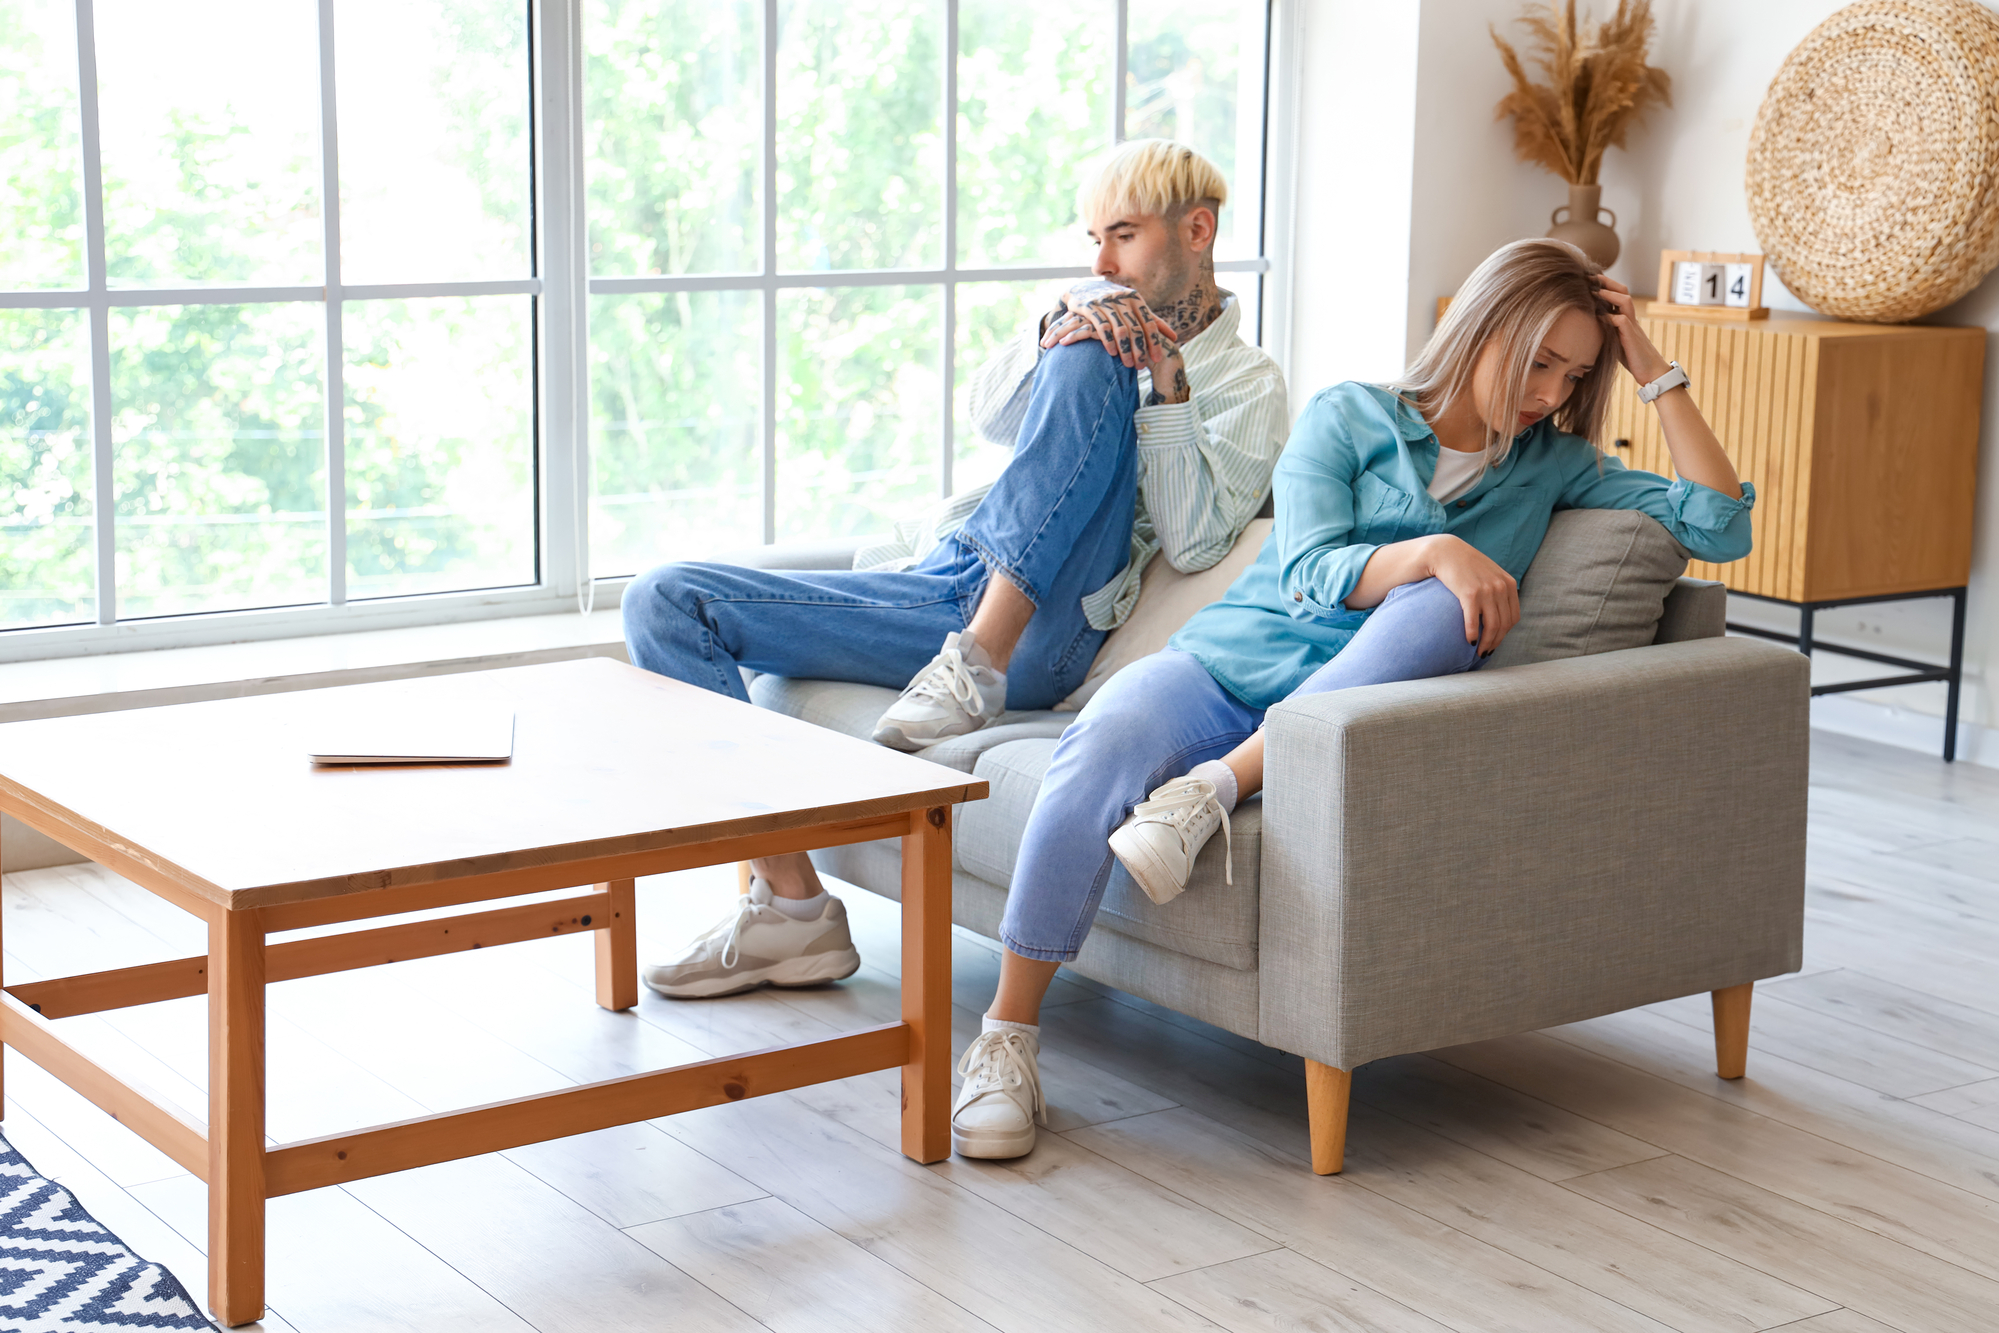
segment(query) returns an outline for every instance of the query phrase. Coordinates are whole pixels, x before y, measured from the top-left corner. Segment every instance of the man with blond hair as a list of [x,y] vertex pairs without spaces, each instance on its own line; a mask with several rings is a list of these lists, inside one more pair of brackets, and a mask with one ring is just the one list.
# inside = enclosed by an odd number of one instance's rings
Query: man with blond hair
[[[636,579],[622,600],[626,640],[635,665],[745,700],[742,669],[784,676],[852,681],[903,689],[874,732],[877,742],[910,751],[987,726],[1005,709],[1048,709],[1081,684],[1106,634],[1126,620],[1137,599],[1141,572],[1156,552],[1181,572],[1204,570],[1225,556],[1262,504],[1289,425],[1283,379],[1273,360],[1238,336],[1239,303],[1216,285],[1213,249],[1227,186],[1217,167],[1193,150],[1166,140],[1137,140],[1113,150],[1079,194],[1079,209],[1097,250],[1093,278],[1076,284],[978,371],[971,388],[972,419],[984,438],[1014,447],[1014,457],[991,487],[951,499],[921,524],[922,543],[861,553],[854,570],[789,572],[700,563],[667,564]],[[714,996],[769,985],[806,985],[846,977],[859,967],[841,904],[824,891],[805,853],[755,860],[750,894],[673,960],[645,969],[647,984],[670,997]]]

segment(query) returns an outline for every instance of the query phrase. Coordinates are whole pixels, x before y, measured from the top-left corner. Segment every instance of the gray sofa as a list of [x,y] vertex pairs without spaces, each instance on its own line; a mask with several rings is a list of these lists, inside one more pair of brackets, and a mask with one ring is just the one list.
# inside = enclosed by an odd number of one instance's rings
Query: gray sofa
[[[1117,868],[1074,971],[1307,1060],[1315,1169],[1340,1169],[1349,1071],[1368,1060],[1558,1025],[1701,991],[1716,993],[1718,1072],[1740,1076],[1751,983],[1801,966],[1809,674],[1806,658],[1768,643],[1724,637],[1725,593],[1719,584],[1676,578],[1685,558],[1653,521],[1634,514],[1561,513],[1522,585],[1523,621],[1484,671],[1319,695],[1275,706],[1268,716],[1267,790],[1233,815],[1233,885],[1223,882],[1223,839],[1206,847],[1186,894],[1156,906]],[[1025,821],[1069,712],[1009,713],[988,730],[933,746],[924,757],[987,779],[991,798],[962,807],[956,824],[954,914],[959,925],[996,937]],[[764,677],[750,684],[757,704],[865,739],[894,693],[872,686]],[[820,869],[894,899],[900,896],[899,843],[888,841],[814,852]],[[764,549],[751,558],[767,567],[832,567],[851,560],[851,546]]]

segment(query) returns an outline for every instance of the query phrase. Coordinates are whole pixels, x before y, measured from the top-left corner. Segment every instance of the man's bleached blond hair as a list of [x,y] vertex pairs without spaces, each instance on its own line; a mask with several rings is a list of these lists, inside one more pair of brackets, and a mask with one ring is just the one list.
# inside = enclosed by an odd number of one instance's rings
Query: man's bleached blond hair
[[1220,170],[1207,158],[1183,144],[1164,139],[1139,139],[1123,143],[1104,157],[1078,193],[1078,208],[1086,225],[1099,218],[1139,214],[1176,218],[1188,207],[1204,203],[1217,210],[1226,202],[1229,188]]

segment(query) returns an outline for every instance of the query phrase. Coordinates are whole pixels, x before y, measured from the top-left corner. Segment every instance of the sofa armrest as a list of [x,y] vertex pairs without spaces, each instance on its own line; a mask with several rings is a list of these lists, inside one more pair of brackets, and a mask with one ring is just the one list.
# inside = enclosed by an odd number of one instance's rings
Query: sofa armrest
[[715,555],[708,562],[743,566],[753,568],[787,570],[818,570],[851,569],[856,553],[863,547],[880,542],[884,538],[873,536],[810,541],[798,541],[732,550]]
[[1269,711],[1260,907],[1260,1038],[1341,1069],[1384,1056],[1518,1033],[1795,970],[1801,965],[1810,666],[1801,654],[1747,639],[1710,638],[1524,666],[1308,696]]
[[1656,628],[1654,644],[1665,644],[1703,638],[1718,638],[1726,635],[1727,597],[1726,585],[1716,581],[1681,577],[1664,600],[1661,617]]

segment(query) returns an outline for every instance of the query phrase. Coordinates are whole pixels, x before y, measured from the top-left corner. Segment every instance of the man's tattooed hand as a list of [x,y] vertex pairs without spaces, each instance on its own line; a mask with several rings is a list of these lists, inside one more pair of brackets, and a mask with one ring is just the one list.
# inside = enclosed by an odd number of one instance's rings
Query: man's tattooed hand
[[1172,341],[1173,333],[1132,289],[1101,280],[1089,280],[1072,287],[1061,300],[1067,314],[1050,322],[1042,339],[1043,348],[1092,339],[1101,342],[1108,352],[1133,369],[1150,365],[1161,357],[1160,340]]

